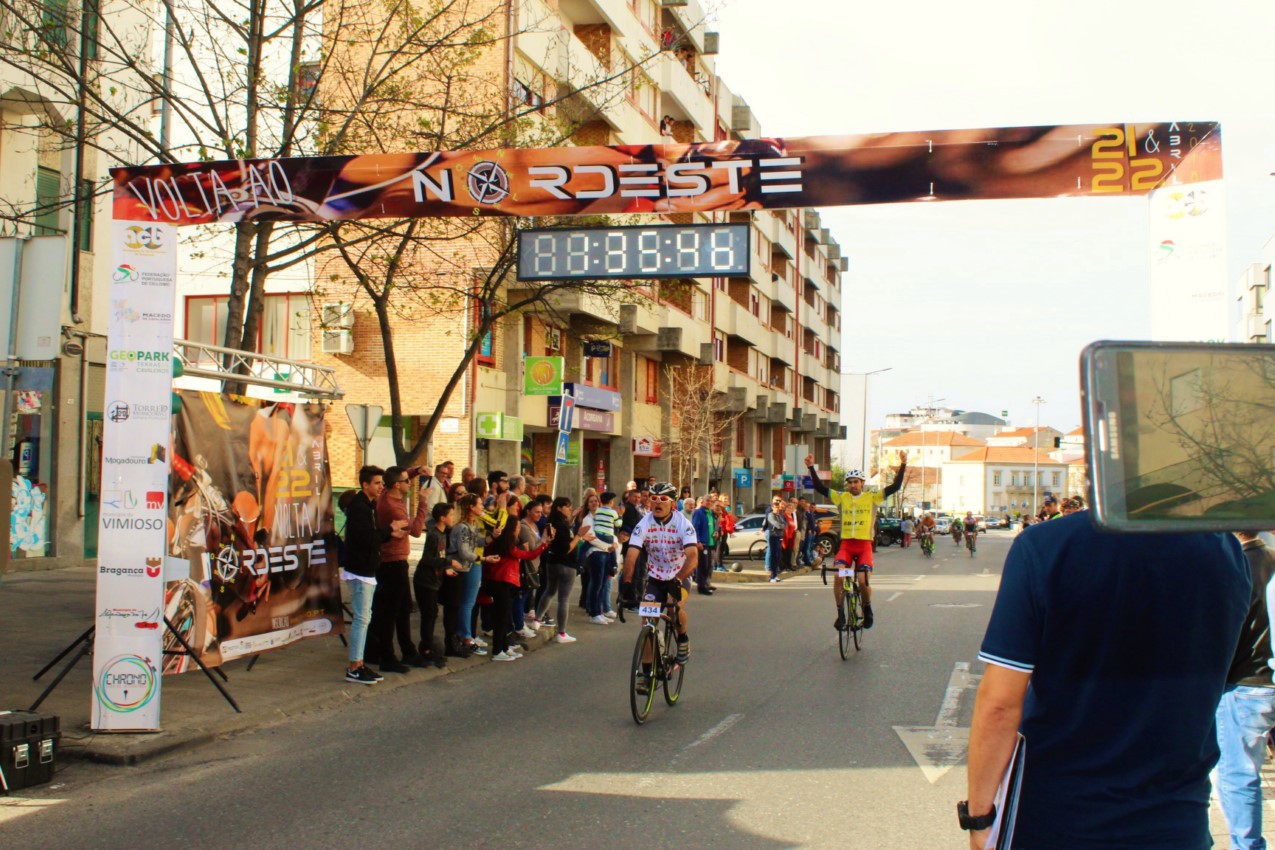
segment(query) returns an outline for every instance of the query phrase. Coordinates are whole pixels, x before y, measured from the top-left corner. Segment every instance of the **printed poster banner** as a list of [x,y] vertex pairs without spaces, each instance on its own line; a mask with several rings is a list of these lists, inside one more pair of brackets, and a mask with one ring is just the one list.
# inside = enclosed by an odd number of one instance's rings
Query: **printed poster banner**
[[[169,620],[209,666],[285,645],[307,637],[338,634],[343,630],[331,487],[325,435],[325,408],[317,404],[259,403],[255,400],[210,393],[182,392],[182,407],[175,429],[169,497],[168,528],[169,579],[164,600]],[[181,672],[194,664],[187,656],[173,655],[165,663],[164,672]]]
[[176,270],[176,230],[165,224],[116,221],[112,225],[114,265],[109,284],[106,397],[112,415],[104,421],[101,502],[93,664],[92,729],[116,731],[159,729],[164,604],[165,514],[170,443],[170,393],[172,378],[172,323]]
[[798,208],[943,200],[1003,199],[1103,195],[1143,195],[1172,180],[1185,184],[1221,179],[1221,128],[1216,122],[1060,125],[792,138],[765,138],[714,142],[437,152],[224,161],[114,168],[114,218],[192,225],[258,219],[305,221],[489,215],[530,217],[634,213],[679,213],[770,208]]

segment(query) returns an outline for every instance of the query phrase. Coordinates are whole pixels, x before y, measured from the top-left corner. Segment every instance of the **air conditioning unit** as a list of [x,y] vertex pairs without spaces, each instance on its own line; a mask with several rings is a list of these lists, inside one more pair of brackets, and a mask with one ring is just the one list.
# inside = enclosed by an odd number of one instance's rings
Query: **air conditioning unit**
[[708,55],[719,54],[719,32],[706,32],[704,35],[704,45],[703,54]]
[[330,303],[322,305],[321,312],[321,327],[326,330],[345,329],[353,329],[354,321],[353,307],[352,303]]
[[354,344],[352,331],[347,329],[329,330],[321,330],[322,336],[321,349],[322,353],[347,355],[354,353]]

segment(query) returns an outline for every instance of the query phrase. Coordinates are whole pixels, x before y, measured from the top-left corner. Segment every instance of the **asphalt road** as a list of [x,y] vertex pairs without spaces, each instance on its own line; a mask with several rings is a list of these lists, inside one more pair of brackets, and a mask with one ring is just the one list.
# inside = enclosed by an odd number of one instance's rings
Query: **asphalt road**
[[173,846],[266,847],[596,848],[616,844],[654,848],[963,848],[968,846],[955,824],[955,802],[964,797],[963,743],[980,666],[975,659],[1010,536],[995,532],[981,540],[976,558],[942,540],[935,558],[927,561],[918,548],[881,550],[874,584],[877,621],[860,652],[843,662],[837,653],[831,592],[815,574],[772,585],[724,585],[713,598],[691,597],[692,657],[680,705],[669,710],[658,697],[650,722],[638,728],[629,715],[626,689],[635,625],[572,623],[578,644],[548,647],[519,661],[421,683],[130,769],[71,763],[54,781],[0,811],[0,846],[77,848]]

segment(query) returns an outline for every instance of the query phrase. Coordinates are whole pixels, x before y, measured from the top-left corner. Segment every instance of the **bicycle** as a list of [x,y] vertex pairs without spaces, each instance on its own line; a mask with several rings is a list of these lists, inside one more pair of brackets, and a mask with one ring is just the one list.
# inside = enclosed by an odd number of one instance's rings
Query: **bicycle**
[[[680,698],[685,668],[677,663],[677,624],[680,620],[680,585],[675,585],[677,589],[664,604],[642,600],[639,604],[638,613],[642,623],[637,637],[630,674],[630,701],[633,718],[639,726],[646,721],[653,705],[656,681],[661,682],[665,701],[669,707],[675,706]],[[650,657],[651,676],[645,676],[643,657]],[[638,693],[639,682],[646,679],[646,694]]]
[[974,556],[976,549],[976,540],[977,534],[966,533],[965,535],[967,547],[971,558]]
[[934,548],[935,547],[933,535],[931,534],[924,534],[920,536],[920,547],[925,557],[930,558],[933,556]]
[[853,567],[838,567],[837,574],[843,582],[843,591],[840,609],[840,613],[843,626],[839,629],[838,644],[840,654],[843,661],[849,657],[849,645],[852,640],[856,651],[860,651],[864,628],[863,621],[863,603],[855,578],[855,571]]

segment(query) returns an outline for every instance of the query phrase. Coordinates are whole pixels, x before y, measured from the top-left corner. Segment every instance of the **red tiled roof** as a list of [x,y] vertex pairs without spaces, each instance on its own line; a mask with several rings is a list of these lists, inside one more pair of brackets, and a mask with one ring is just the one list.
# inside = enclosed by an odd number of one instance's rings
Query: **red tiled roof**
[[885,443],[883,447],[935,446],[951,446],[974,447],[987,445],[983,440],[966,436],[953,431],[925,432],[909,431]]
[[998,432],[992,435],[993,438],[1005,438],[1028,437],[1032,436],[1037,430],[1042,431],[1050,430],[1048,426],[1040,426],[1039,428],[1033,427],[1026,427],[1005,431]]
[[952,462],[985,463],[1028,463],[1037,462],[1042,464],[1063,465],[1056,461],[1052,460],[1045,452],[1036,453],[1030,447],[1014,446],[990,446],[968,452],[953,458]]

